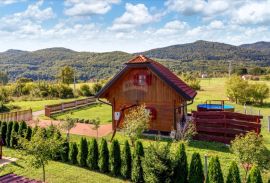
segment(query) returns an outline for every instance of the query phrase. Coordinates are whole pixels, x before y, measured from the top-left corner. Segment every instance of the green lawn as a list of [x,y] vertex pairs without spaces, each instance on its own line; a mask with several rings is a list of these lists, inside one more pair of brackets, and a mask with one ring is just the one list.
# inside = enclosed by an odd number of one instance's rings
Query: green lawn
[[95,104],[97,105],[93,105],[86,107],[65,112],[66,113],[60,113],[53,116],[54,119],[65,119],[67,115],[72,118],[84,119],[88,120],[92,120],[98,118],[100,118],[101,124],[103,124],[110,123],[112,119],[112,115],[111,106],[103,104]]

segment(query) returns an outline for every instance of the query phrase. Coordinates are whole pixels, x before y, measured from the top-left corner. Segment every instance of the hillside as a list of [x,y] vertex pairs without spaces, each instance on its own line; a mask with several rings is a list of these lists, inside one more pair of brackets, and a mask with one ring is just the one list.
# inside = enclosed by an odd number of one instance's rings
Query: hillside
[[[18,50],[10,50],[0,53],[0,71],[8,72],[10,80],[19,77],[27,77],[32,78],[35,80],[40,79],[51,80],[56,79],[60,68],[64,66],[69,65],[76,69],[77,77],[82,80],[87,80],[93,78],[104,78],[112,76],[123,67],[123,63],[133,57],[133,54],[122,52],[108,52],[104,53],[84,52],[78,52],[64,48],[49,48],[31,52]],[[143,54],[161,62],[176,72],[189,71],[195,71],[220,74],[227,72],[228,61],[233,60],[233,67],[248,67],[253,65],[268,66],[270,65],[270,43],[262,42],[237,46],[222,43],[203,41],[197,41],[193,43],[175,45],[151,50],[135,54]]]

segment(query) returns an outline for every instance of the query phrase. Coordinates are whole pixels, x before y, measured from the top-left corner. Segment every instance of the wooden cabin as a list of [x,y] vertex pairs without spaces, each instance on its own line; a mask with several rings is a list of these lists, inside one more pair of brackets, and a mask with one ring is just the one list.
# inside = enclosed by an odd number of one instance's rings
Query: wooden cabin
[[[140,55],[125,63],[125,67],[117,74],[97,93],[96,97],[101,101],[112,106],[112,123],[114,131],[117,128],[122,126],[125,112],[132,107],[144,104],[151,114],[151,120],[149,130],[165,132],[169,132],[177,128],[177,123],[184,121],[187,111],[187,105],[193,102],[193,100],[197,93],[190,87],[167,68],[157,62],[142,55]],[[102,98],[107,100],[109,102],[102,101]]]

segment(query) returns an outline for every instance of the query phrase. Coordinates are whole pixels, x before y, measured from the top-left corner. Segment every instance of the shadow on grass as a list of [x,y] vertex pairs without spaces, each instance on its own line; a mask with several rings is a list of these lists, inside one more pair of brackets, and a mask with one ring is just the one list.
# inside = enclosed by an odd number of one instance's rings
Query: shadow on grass
[[16,162],[11,162],[11,164],[17,167],[24,169],[25,167],[21,165]]
[[222,152],[229,153],[230,151],[228,146],[224,144],[215,142],[211,142],[201,141],[193,140],[189,142],[188,146],[200,149],[211,150]]

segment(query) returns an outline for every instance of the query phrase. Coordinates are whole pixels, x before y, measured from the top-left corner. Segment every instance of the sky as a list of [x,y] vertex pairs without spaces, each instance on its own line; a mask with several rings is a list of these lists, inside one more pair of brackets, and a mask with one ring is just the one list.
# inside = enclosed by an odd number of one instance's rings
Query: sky
[[197,40],[203,40],[221,42],[236,45],[261,41],[270,41],[270,0],[0,0],[0,52],[10,49],[14,49],[27,50],[31,51],[51,47],[63,47],[79,51],[101,52],[114,51],[123,51],[132,53],[177,44],[181,44],[193,42]]

